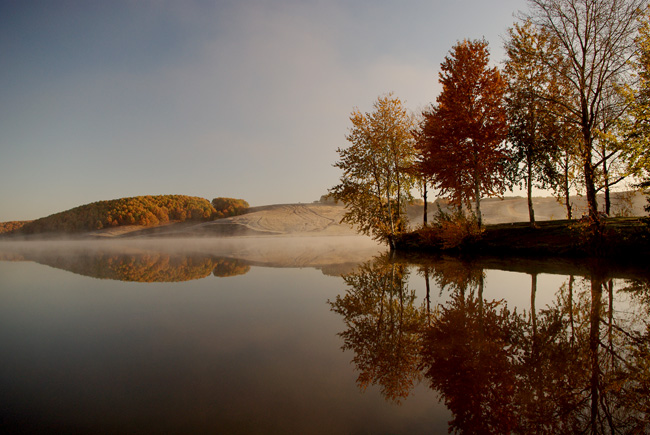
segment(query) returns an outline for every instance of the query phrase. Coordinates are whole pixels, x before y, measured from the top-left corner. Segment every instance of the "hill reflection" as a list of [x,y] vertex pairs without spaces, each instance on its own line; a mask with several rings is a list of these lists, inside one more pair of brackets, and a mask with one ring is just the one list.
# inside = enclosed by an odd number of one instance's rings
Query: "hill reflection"
[[241,260],[200,255],[176,255],[168,253],[112,254],[100,252],[81,254],[71,254],[63,256],[55,256],[41,255],[31,260],[36,262],[82,275],[102,279],[107,279],[136,282],[179,282],[204,278],[213,275],[217,277],[226,277],[246,274],[250,270],[250,266]]
[[178,282],[204,278],[212,275],[216,277],[227,277],[247,274],[252,267],[312,267],[321,270],[323,274],[338,276],[355,270],[359,263],[371,258],[384,249],[369,238],[351,237],[325,237],[193,239],[108,241],[94,242],[84,241],[14,242],[0,243],[0,261],[31,261],[82,275],[103,279],[139,282]]
[[[650,292],[646,271],[621,270],[591,263],[560,264],[560,271],[582,272],[582,276],[569,274],[555,293],[554,301],[541,310],[536,307],[538,274],[540,270],[553,271],[553,262],[511,261],[510,269],[529,270],[530,282],[530,306],[520,313],[505,302],[484,297],[486,264],[495,265],[494,260],[464,262],[453,258],[405,260],[381,256],[345,276],[346,291],[330,303],[331,309],[343,317],[346,329],[339,334],[343,341],[343,349],[353,351],[359,386],[377,385],[386,399],[399,402],[405,399],[421,380],[438,393],[454,416],[449,422],[450,432],[471,433],[647,433],[650,427]],[[426,295],[419,303],[409,284],[409,274],[418,274],[425,279]],[[444,301],[431,306],[432,283],[445,295]]]

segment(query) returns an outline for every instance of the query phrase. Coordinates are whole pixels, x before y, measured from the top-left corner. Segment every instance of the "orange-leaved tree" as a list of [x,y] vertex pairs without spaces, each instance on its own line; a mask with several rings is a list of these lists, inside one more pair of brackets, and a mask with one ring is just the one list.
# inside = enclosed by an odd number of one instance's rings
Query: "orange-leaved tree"
[[434,186],[440,190],[441,195],[448,197],[458,205],[469,205],[473,200],[479,225],[482,221],[480,206],[481,196],[495,196],[503,193],[506,187],[505,164],[509,156],[505,146],[507,128],[504,98],[505,84],[497,68],[489,68],[488,43],[484,40],[464,40],[453,47],[441,66],[439,78],[443,88],[434,105],[424,113],[418,142],[424,156],[424,174],[432,177]]

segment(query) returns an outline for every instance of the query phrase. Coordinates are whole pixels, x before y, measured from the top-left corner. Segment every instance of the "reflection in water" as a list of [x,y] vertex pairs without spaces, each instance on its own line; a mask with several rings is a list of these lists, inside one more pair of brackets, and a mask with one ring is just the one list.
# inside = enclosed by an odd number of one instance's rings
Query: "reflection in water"
[[217,277],[225,277],[245,274],[250,270],[250,266],[237,259],[222,258],[203,255],[180,255],[158,252],[123,254],[100,252],[62,255],[39,255],[32,259],[36,262],[82,275],[103,279],[138,282],[180,282],[204,278],[212,274]]
[[357,382],[362,389],[372,384],[379,384],[385,397],[398,401],[408,395],[414,384],[421,376],[419,369],[419,354],[422,325],[425,319],[423,311],[414,305],[416,297],[415,292],[408,289],[407,280],[408,274],[406,265],[389,261],[384,257],[375,262],[367,263],[359,268],[359,272],[344,276],[344,280],[350,288],[344,297],[337,296],[334,302],[330,302],[332,310],[343,316],[348,329],[340,334],[344,341],[343,348],[353,350],[355,354],[354,361],[360,373]]
[[[650,431],[650,325],[647,319],[650,308],[647,279],[628,280],[620,291],[603,264],[585,264],[588,278],[568,277],[558,290],[554,302],[541,310],[536,306],[538,268],[532,268],[530,274],[530,308],[519,313],[502,300],[489,300],[484,297],[484,266],[479,263],[466,263],[453,259],[418,262],[418,272],[425,277],[427,296],[419,307],[414,292],[408,288],[408,262],[382,256],[343,278],[348,287],[344,295],[330,303],[332,311],[342,315],[347,329],[341,333],[343,348],[353,350],[359,387],[377,384],[387,399],[399,401],[407,397],[420,378],[439,393],[452,414],[450,430],[463,433],[640,433]],[[434,308],[430,306],[430,278],[449,296]],[[631,295],[624,310],[617,308],[617,301]]]
[[324,274],[337,276],[355,269],[359,263],[375,255],[383,249],[369,238],[357,237],[336,237],[255,238],[146,240],[112,241],[8,242],[0,243],[0,261],[32,261],[86,276],[124,281],[151,282],[178,282],[204,278],[209,276],[224,277],[247,274],[252,266],[281,267],[312,267],[320,269]]

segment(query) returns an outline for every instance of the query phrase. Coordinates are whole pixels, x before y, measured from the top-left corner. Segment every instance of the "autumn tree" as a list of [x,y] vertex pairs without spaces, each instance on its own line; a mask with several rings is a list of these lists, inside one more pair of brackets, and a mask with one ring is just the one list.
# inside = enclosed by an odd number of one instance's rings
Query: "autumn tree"
[[[545,189],[560,183],[562,172],[555,163],[559,160],[561,140],[556,137],[557,126],[561,121],[555,112],[548,109],[547,103],[538,96],[539,88],[545,88],[546,93],[553,94],[561,93],[562,85],[548,68],[536,61],[539,52],[545,52],[547,56],[557,51],[556,41],[545,32],[537,29],[529,21],[521,25],[515,24],[509,31],[505,46],[508,56],[505,62],[504,74],[507,82],[506,103],[508,118],[508,140],[513,148],[513,157],[510,175],[513,185],[522,184],[526,187],[530,223],[535,224],[535,218],[532,197],[532,187]],[[557,57],[556,62],[562,62]]]
[[[596,163],[594,159],[596,137],[599,123],[622,115],[624,102],[622,98],[612,98],[613,90],[630,79],[631,67],[630,61],[633,57],[635,50],[634,40],[639,26],[638,19],[646,0],[528,0],[530,11],[525,18],[531,21],[535,27],[547,33],[558,42],[558,52],[548,55],[541,51],[537,61],[568,83],[567,91],[557,95],[548,94],[543,87],[539,89],[539,96],[547,101],[551,106],[560,108],[567,120],[579,128],[581,135],[579,149],[585,190],[590,218],[598,220],[598,211],[596,195]],[[557,63],[557,53],[565,62]]]
[[245,200],[232,198],[217,197],[212,200],[211,203],[215,210],[213,217],[217,219],[227,217],[239,215],[243,214],[247,212],[250,206]]
[[645,12],[639,34],[636,41],[638,55],[635,59],[634,64],[639,80],[635,87],[628,86],[622,93],[630,105],[627,117],[621,121],[624,139],[620,145],[627,167],[627,172],[639,178],[650,182],[650,7]]
[[482,221],[480,205],[481,196],[497,196],[505,191],[505,162],[508,157],[504,144],[507,132],[506,117],[503,101],[505,84],[497,68],[489,66],[488,43],[484,40],[464,40],[453,47],[441,65],[439,80],[442,85],[442,91],[431,108],[423,113],[421,144],[426,164],[425,173],[432,177],[434,186],[439,189],[442,195],[451,198],[455,203],[469,205],[473,200],[479,225]]
[[340,159],[334,166],[343,170],[339,184],[330,189],[330,193],[336,200],[344,203],[347,210],[342,221],[356,226],[360,232],[387,243],[394,249],[396,235],[406,230],[408,223],[406,212],[406,204],[412,199],[411,190],[414,184],[414,178],[410,170],[414,160],[413,118],[403,106],[401,100],[390,93],[377,99],[373,106],[374,111],[364,114],[357,109],[352,112],[350,119],[352,126],[346,138],[350,143],[350,147],[337,149]]

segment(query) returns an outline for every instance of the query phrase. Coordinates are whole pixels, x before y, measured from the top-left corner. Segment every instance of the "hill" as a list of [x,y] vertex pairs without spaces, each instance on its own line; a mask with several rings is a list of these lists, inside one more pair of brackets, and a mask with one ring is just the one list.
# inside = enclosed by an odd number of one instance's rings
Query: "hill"
[[203,198],[181,195],[159,195],[157,196],[141,196],[94,202],[29,222],[11,222],[0,224],[0,233],[28,235],[48,233],[65,234],[86,232],[108,228],[129,227],[135,226],[148,227],[188,221],[198,222],[230,216],[244,212],[248,207],[248,203],[242,200],[227,198],[215,198],[211,202]]

